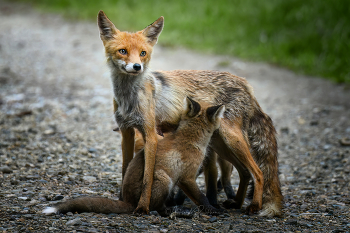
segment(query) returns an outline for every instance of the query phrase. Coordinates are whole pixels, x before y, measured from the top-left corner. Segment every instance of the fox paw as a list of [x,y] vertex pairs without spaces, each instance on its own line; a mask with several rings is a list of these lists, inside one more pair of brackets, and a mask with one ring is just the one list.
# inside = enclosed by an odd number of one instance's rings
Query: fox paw
[[138,206],[134,211],[133,213],[139,215],[145,214],[149,214],[149,208],[147,207],[142,206]]
[[261,209],[258,204],[250,204],[246,209],[246,214],[250,215],[257,214]]
[[223,202],[223,204],[224,208],[229,209],[240,209],[241,207],[235,200],[231,199],[227,199],[227,200]]

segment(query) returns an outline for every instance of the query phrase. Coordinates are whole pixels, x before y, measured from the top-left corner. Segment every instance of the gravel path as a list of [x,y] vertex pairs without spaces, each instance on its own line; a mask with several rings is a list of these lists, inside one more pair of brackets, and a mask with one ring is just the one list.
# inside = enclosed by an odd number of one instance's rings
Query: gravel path
[[[178,218],[163,218],[156,215],[142,216],[124,215],[76,214],[45,216],[39,213],[45,206],[50,206],[63,199],[85,195],[95,195],[117,198],[121,177],[121,159],[120,136],[111,130],[114,125],[112,113],[112,92],[102,47],[96,24],[84,22],[68,22],[58,16],[39,13],[26,5],[5,3],[0,0],[0,199],[0,232],[129,232],[139,231],[162,232],[217,232],[264,232],[268,231],[279,232],[349,232],[350,226],[350,177],[350,146],[346,146],[350,138],[350,91],[344,85],[336,85],[322,79],[302,76],[280,68],[260,63],[248,63],[232,57],[205,55],[179,48],[157,47],[153,55],[152,68],[165,70],[178,69],[209,69],[224,70],[247,78],[254,88],[257,97],[263,108],[273,118],[278,133],[279,147],[280,177],[285,200],[284,217],[271,219],[245,215],[242,210],[231,210],[217,217],[203,215],[198,210],[192,219]],[[232,177],[235,190],[238,185],[238,176],[236,172]],[[219,193],[220,202],[225,201],[225,194]],[[203,176],[197,180],[203,188]],[[186,206],[194,206],[188,201]]]

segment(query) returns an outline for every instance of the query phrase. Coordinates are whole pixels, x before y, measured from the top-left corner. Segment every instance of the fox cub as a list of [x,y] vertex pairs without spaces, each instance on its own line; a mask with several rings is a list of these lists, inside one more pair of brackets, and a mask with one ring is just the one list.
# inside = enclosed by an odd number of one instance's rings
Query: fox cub
[[[206,154],[206,156],[199,171],[197,175],[204,173],[205,177],[206,191],[206,196],[208,199],[210,204],[216,208],[220,208],[217,199],[217,193],[223,189],[228,199],[235,199],[235,193],[232,187],[231,182],[231,176],[233,169],[232,164],[225,160],[217,156],[217,154],[208,148]],[[167,205],[173,206],[176,205],[181,205],[184,203],[186,196],[181,189],[176,193],[172,194],[173,198],[169,198]],[[141,134],[136,128],[135,133],[135,138],[134,153],[136,154],[144,148],[144,142]],[[168,128],[167,131],[159,129],[161,135],[157,135],[158,141],[162,139],[166,133],[172,130],[175,130],[177,126],[174,128]],[[220,170],[221,175],[218,181],[218,175],[217,163],[218,163]],[[112,131],[120,132],[119,127],[115,127]]]
[[[163,139],[158,142],[155,163],[154,181],[152,185],[152,193],[150,203],[150,210],[156,210],[159,214],[163,216],[167,215],[165,203],[174,187],[178,185],[195,204],[202,207],[203,211],[212,214],[223,212],[210,205],[208,200],[205,195],[201,192],[196,182],[196,177],[200,167],[205,157],[205,153],[212,135],[215,130],[219,128],[225,109],[224,105],[206,107],[186,97],[185,102],[185,110],[183,114],[179,125],[176,131],[167,133]],[[123,201],[110,199],[99,197],[84,197],[70,200],[62,203],[55,207],[50,207],[44,210],[43,213],[49,213],[58,212],[62,213],[71,212],[80,212],[115,213],[132,213],[136,207],[141,195],[145,161],[145,155],[144,150],[140,150],[135,156],[130,163],[125,174],[122,189],[123,197]]]
[[236,197],[231,202],[231,207],[240,208],[243,204],[249,182],[252,178],[254,183],[253,198],[251,203],[247,208],[248,213],[255,213],[260,211],[260,215],[267,216],[281,215],[282,202],[283,198],[280,187],[278,170],[276,132],[270,117],[264,113],[254,96],[253,90],[246,80],[226,72],[185,70],[163,71],[152,72],[148,67],[153,49],[163,28],[165,18],[161,17],[144,29],[135,33],[123,32],[117,29],[101,10],[98,15],[98,24],[100,32],[100,37],[104,46],[108,64],[110,68],[114,95],[113,103],[116,121],[120,128],[122,136],[122,151],[123,157],[122,174],[124,179],[128,165],[133,157],[134,151],[135,128],[141,132],[144,142],[145,164],[143,178],[143,187],[139,202],[135,211],[147,213],[149,209],[158,139],[157,134],[157,129],[165,129],[179,123],[183,106],[183,100],[187,95],[194,100],[204,102],[210,106],[225,105],[226,109],[219,129],[214,133],[210,143],[210,148],[222,158],[233,164],[239,173],[240,181]]

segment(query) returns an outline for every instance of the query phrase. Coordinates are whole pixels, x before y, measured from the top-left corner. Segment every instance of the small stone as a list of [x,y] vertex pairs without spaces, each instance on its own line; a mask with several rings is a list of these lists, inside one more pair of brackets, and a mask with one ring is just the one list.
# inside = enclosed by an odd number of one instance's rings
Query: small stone
[[66,170],[62,170],[58,172],[58,175],[64,175],[68,173]]
[[297,219],[290,219],[285,222],[285,223],[289,225],[297,225],[298,223]]
[[327,151],[332,148],[332,145],[328,144],[327,144],[323,146],[323,148],[326,152]]
[[83,222],[79,219],[81,218],[76,218],[74,219],[69,221],[65,224],[69,226],[70,225],[81,225]]
[[90,148],[87,150],[91,153],[94,153],[98,151],[94,148]]
[[315,120],[314,120],[310,122],[310,126],[317,126],[319,123],[319,121]]
[[83,176],[83,178],[82,179],[87,182],[91,183],[96,182],[97,178],[96,180],[96,177],[92,176]]
[[65,197],[61,195],[57,195],[53,198],[53,201],[55,201],[61,200]]
[[19,183],[19,181],[14,179],[13,179],[10,181],[11,185],[18,185]]
[[350,138],[343,138],[339,140],[340,145],[345,146],[350,146]]
[[6,166],[2,166],[4,167],[0,167],[0,172],[5,173],[12,173],[13,171],[10,167]]
[[159,215],[157,211],[150,211],[149,214],[153,216],[159,216]]
[[298,120],[297,120],[299,125],[304,125],[306,121],[304,121],[306,120],[301,117],[299,117]]
[[56,132],[54,130],[50,129],[46,130],[42,133],[45,135],[52,135]]
[[32,199],[28,197],[18,197],[18,199],[22,200],[29,201]]
[[24,178],[28,180],[38,179],[41,177],[38,175],[28,175]]
[[205,219],[210,219],[211,217],[207,215],[203,214],[202,213],[202,217],[207,218]]
[[217,221],[217,217],[214,216],[214,217],[208,219],[208,221],[212,223],[212,222],[216,222]]
[[289,134],[289,128],[287,127],[283,127],[280,129],[281,133],[285,134]]

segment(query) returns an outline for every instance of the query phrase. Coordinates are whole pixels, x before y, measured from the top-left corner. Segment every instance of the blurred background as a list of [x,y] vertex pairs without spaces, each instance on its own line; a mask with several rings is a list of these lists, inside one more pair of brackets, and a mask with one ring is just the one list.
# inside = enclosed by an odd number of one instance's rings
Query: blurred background
[[288,0],[271,0],[267,1],[251,0],[179,0],[175,1],[165,0],[160,1],[154,0],[143,1],[131,0],[102,0],[96,1],[82,0],[15,0],[21,2],[26,2],[43,11],[61,14],[72,20],[83,20],[96,21],[96,16],[99,10],[103,10],[114,23],[118,29],[133,31],[140,30],[161,16],[165,16],[165,26],[159,43],[164,46],[181,46],[211,54],[223,54],[236,56],[246,60],[255,61],[265,61],[273,64],[291,69],[298,73],[328,78],[336,82],[350,83],[350,1],[346,0]]

